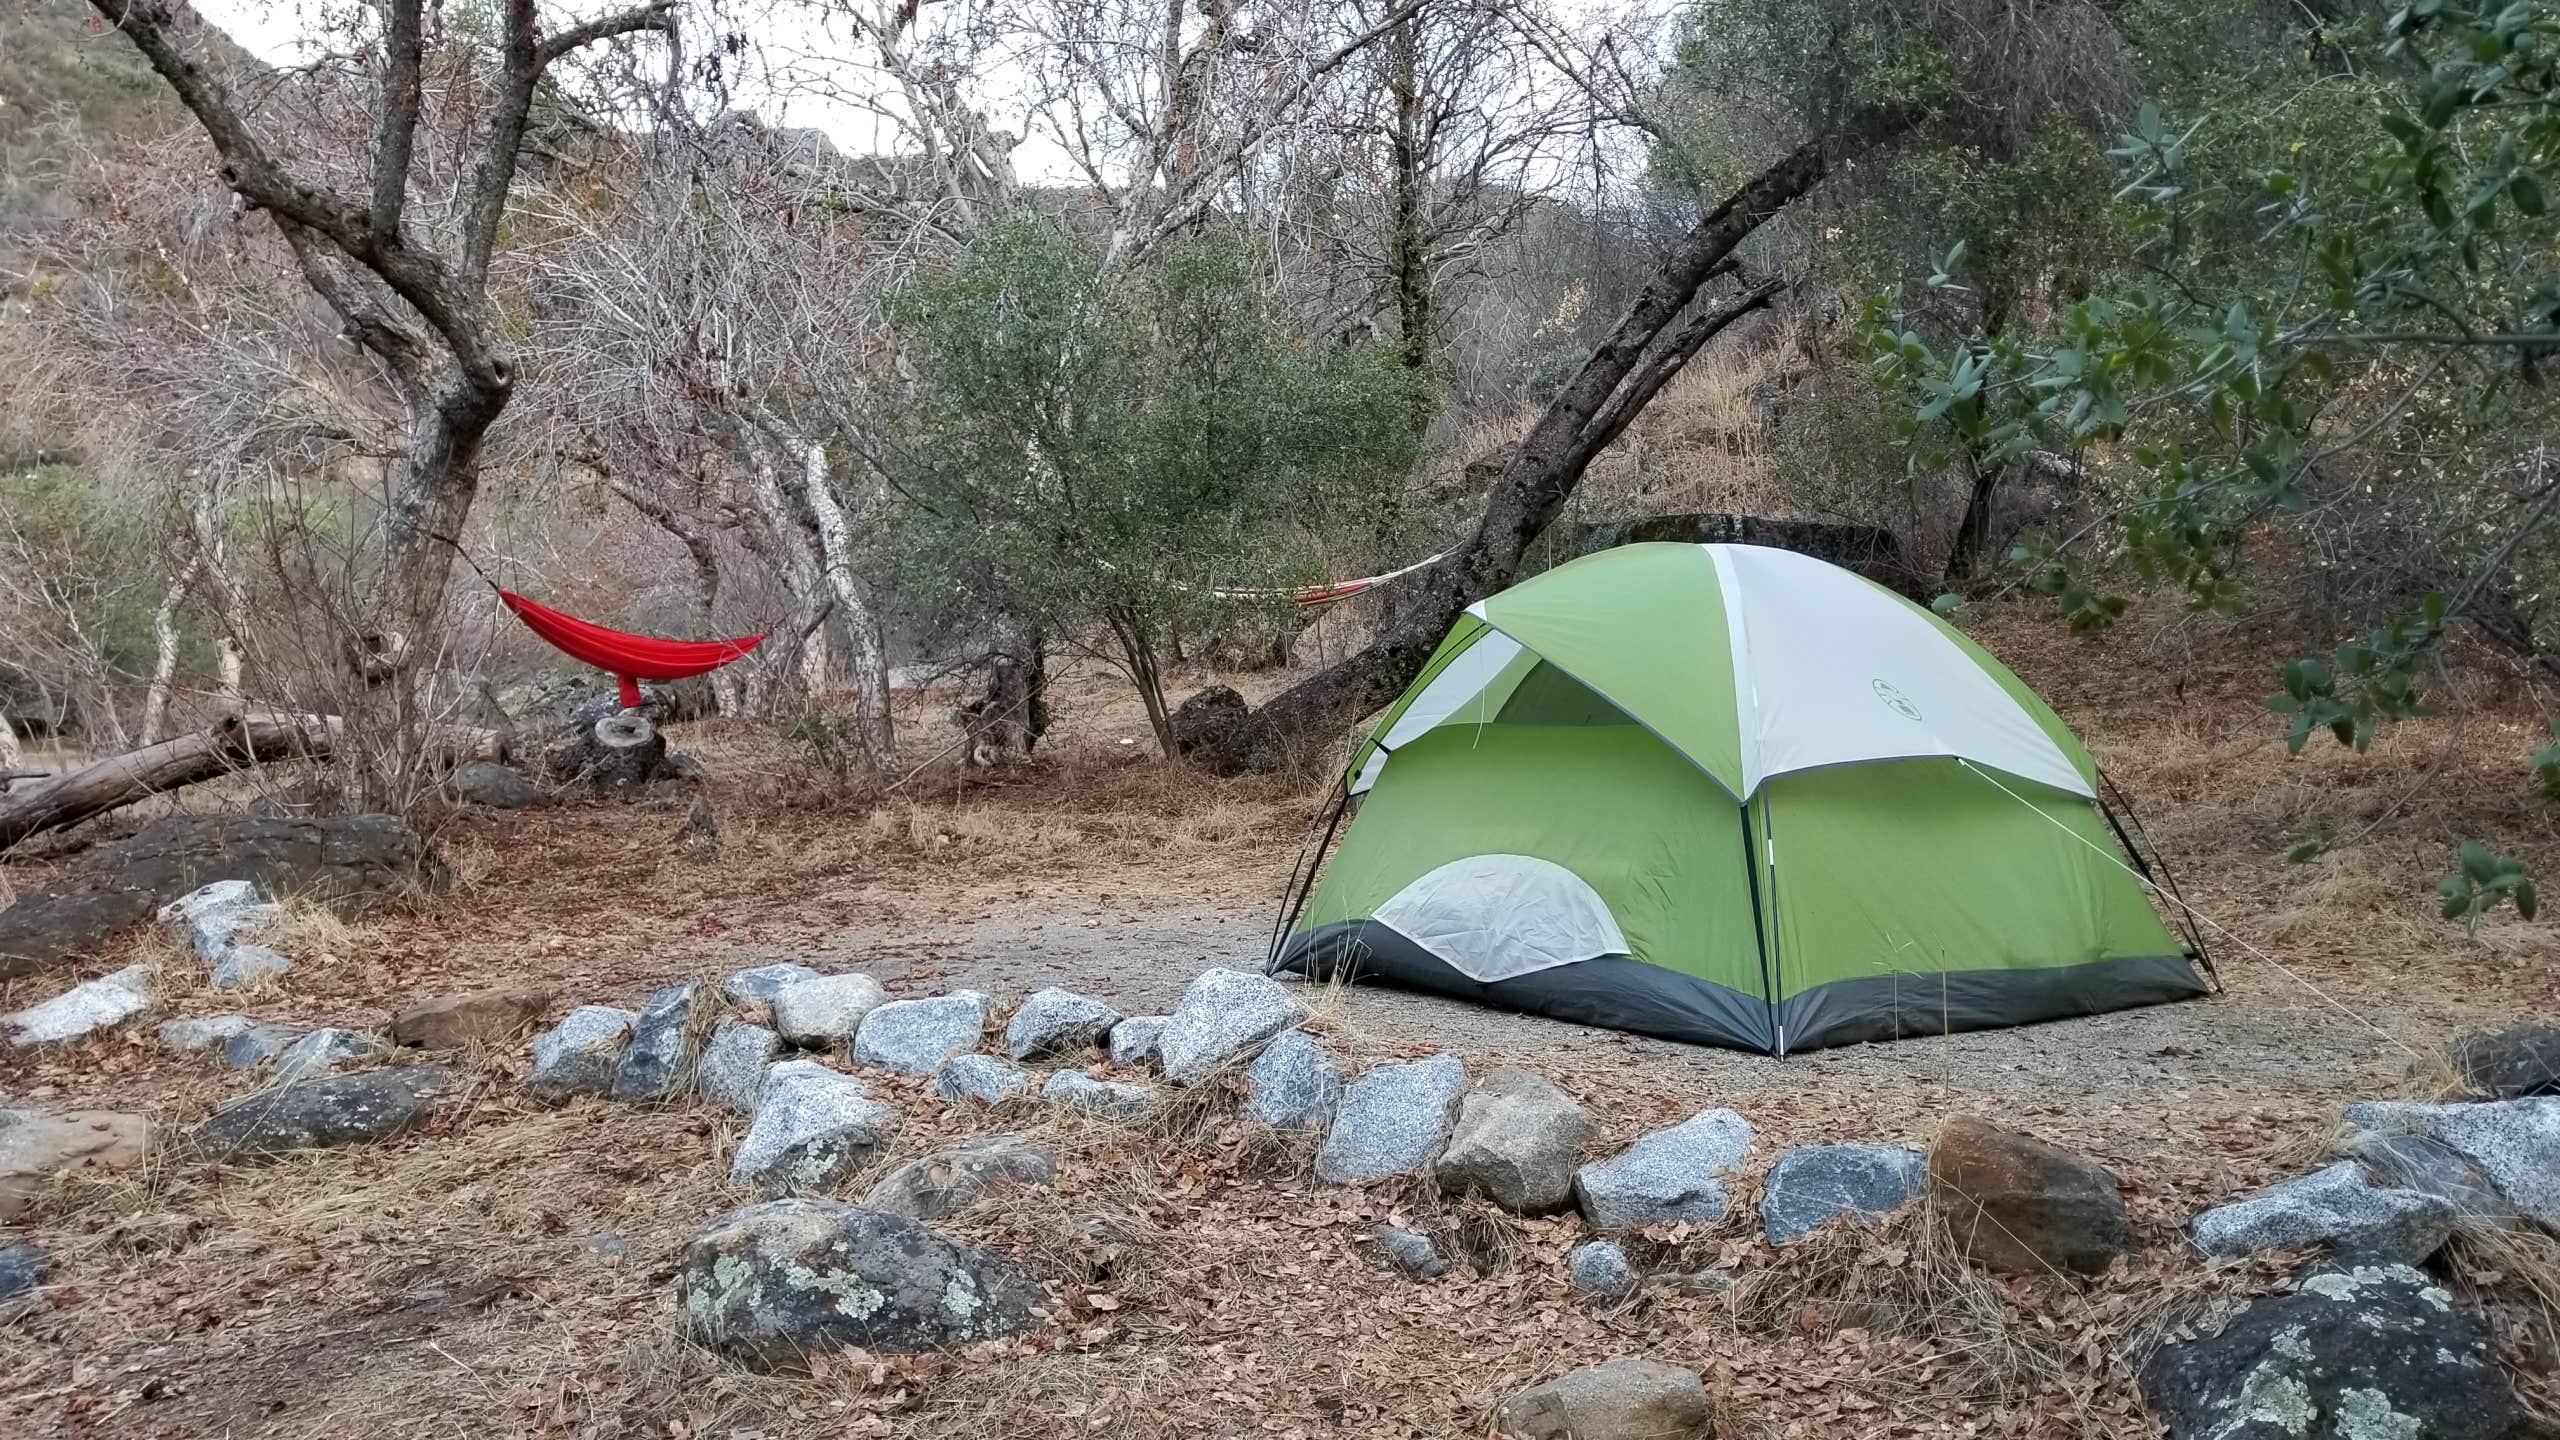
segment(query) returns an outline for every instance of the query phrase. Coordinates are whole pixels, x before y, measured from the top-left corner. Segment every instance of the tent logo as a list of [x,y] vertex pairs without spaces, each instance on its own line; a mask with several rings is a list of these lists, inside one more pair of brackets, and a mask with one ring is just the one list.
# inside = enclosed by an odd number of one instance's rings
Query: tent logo
[[1923,718],[1919,709],[1896,687],[1882,678],[1872,680],[1872,690],[1883,704],[1906,719],[1917,722]]

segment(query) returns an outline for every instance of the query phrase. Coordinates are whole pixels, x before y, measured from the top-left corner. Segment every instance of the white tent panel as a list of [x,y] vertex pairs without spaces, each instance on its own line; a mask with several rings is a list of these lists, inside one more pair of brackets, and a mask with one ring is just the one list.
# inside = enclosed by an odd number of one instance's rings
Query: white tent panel
[[1484,854],[1447,863],[1416,879],[1375,910],[1373,916],[1473,980],[1489,983],[1600,957],[1629,954],[1627,942],[1599,894],[1569,870],[1545,859],[1511,854]]
[[[1513,639],[1488,629],[1476,642],[1446,665],[1389,729],[1356,778],[1350,793],[1362,794],[1373,785],[1393,751],[1450,719],[1491,721],[1492,714],[1468,715],[1468,703],[1477,700],[1523,648]],[[1481,709],[1491,710],[1489,701]]]
[[1794,552],[1746,545],[1707,545],[1726,597],[1741,714],[1746,794],[1773,776],[1832,765],[1927,756],[1959,757],[2083,796],[2093,793],[2075,766],[2038,723],[1993,677],[1919,612],[1850,572]]

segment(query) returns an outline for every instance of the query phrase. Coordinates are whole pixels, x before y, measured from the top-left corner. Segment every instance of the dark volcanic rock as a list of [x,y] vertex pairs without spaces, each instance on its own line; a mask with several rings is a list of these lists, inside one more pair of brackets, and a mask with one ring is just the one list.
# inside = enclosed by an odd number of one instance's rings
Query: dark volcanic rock
[[1042,1292],[1005,1262],[900,1216],[853,1205],[810,1199],[783,1199],[745,1207],[716,1218],[694,1235],[678,1263],[677,1294],[681,1324],[697,1339],[760,1367],[789,1367],[813,1352],[854,1346],[883,1353],[914,1353],[1016,1334],[1030,1327]]
[[262,893],[307,895],[327,901],[343,915],[353,916],[383,897],[414,885],[443,884],[445,871],[423,839],[397,816],[363,815],[322,819],[284,819],[231,815],[165,817],[125,840],[97,847],[71,874],[0,911],[0,980],[44,970],[92,947],[207,883],[229,879],[250,880]]
[[297,1151],[370,1143],[399,1136],[422,1127],[459,1088],[451,1071],[440,1065],[418,1063],[297,1081],[254,1093],[216,1111],[186,1134],[180,1148],[191,1158],[210,1160],[254,1159]]
[[2499,1440],[2510,1433],[2517,1407],[2483,1322],[2422,1272],[2397,1263],[2346,1258],[2311,1269],[2291,1294],[2255,1300],[2215,1335],[2164,1346],[2139,1375],[2144,1394],[2174,1440]]
[[2492,1031],[2458,1034],[2446,1047],[2449,1060],[2471,1089],[2494,1099],[2560,1094],[2560,1032],[2549,1025],[2527,1022]]

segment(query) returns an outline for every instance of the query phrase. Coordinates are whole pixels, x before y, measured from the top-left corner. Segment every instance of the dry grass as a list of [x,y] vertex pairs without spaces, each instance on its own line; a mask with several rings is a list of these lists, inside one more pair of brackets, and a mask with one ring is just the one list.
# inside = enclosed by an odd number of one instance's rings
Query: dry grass
[[[0,1337],[0,1430],[15,1435],[703,1436],[1482,1436],[1501,1398],[1580,1363],[1638,1353],[1697,1368],[1724,1401],[1736,1436],[2120,1436],[2143,1433],[2129,1376],[2148,1347],[2279,1282],[2283,1266],[2207,1266],[2176,1238],[2189,1215],[2319,1160],[2341,1100],[2442,1092],[2435,1044],[2455,1027],[2560,1007],[2560,944],[2548,929],[2496,916],[2474,937],[2432,920],[2426,895],[2460,835],[2480,835],[2546,871],[2560,866],[2560,824],[2517,785],[2539,723],[2525,698],[2482,685],[2454,715],[2395,730],[2371,751],[2284,756],[2259,708],[2264,647],[2152,613],[2093,646],[2020,612],[1975,619],[1987,642],[2066,713],[2133,797],[2195,904],[2237,938],[2216,942],[2230,998],[2191,1008],[2195,1030],[2092,1027],[1802,1057],[1781,1066],[1327,988],[1308,1027],[1362,1059],[1441,1047],[1537,1067],[1594,1107],[1612,1145],[1706,1104],[1733,1104],[1760,1128],[1764,1161],[1792,1142],[1923,1137],[1949,1109],[1986,1107],[2114,1165],[2151,1256],[2096,1282],[1993,1280],[1953,1264],[1925,1215],[1770,1249],[1751,1226],[1752,1176],[1725,1224],[1637,1240],[1655,1264],[1743,1277],[1723,1296],[1653,1286],[1626,1305],[1592,1310],[1565,1300],[1564,1264],[1578,1221],[1505,1217],[1404,1184],[1351,1192],[1312,1181],[1308,1142],[1239,1122],[1229,1083],[1195,1087],[1142,1127],[1033,1110],[959,1110],[887,1084],[911,1125],[844,1193],[857,1196],[884,1167],[971,1134],[1024,1130],[1061,1151],[1061,1183],[963,1216],[951,1229],[1010,1254],[1049,1286],[1061,1322],[1021,1342],[933,1358],[835,1357],[805,1378],[748,1375],[675,1335],[666,1277],[687,1234],[738,1199],[723,1182],[737,1119],[693,1106],[537,1108],[519,1098],[520,1044],[455,1059],[482,1087],[445,1128],[399,1145],[247,1169],[172,1164],[46,1196],[32,1226],[63,1272],[52,1309]],[[458,817],[438,836],[458,888],[331,933],[315,918],[288,984],[252,1005],[263,1018],[373,1026],[415,994],[539,979],[572,1000],[631,1002],[673,979],[819,954],[871,970],[904,994],[947,988],[975,957],[926,944],[829,951],[847,935],[907,936],[1032,914],[1112,936],[1176,907],[1214,908],[1238,923],[1152,965],[1258,957],[1269,905],[1317,810],[1307,780],[1225,784],[1120,758],[1137,711],[1118,689],[1083,676],[1063,684],[1053,757],[1003,777],[931,768],[886,800],[856,804],[791,781],[787,746],[733,731],[680,737],[711,764],[726,844],[706,859],[679,859],[672,843],[689,801]],[[57,1102],[140,1108],[180,1126],[242,1089],[241,1079],[162,1054],[144,1032],[40,1059],[0,1059],[0,1087]],[[2551,1410],[2553,1245],[2466,1233],[2452,1273],[2487,1309],[2536,1411]],[[1447,1280],[1415,1286],[1383,1268],[1369,1233],[1390,1216],[1433,1232],[1465,1263]],[[2283,847],[2323,821],[2354,842],[2306,865],[2285,866]],[[192,975],[146,927],[97,968],[138,957]],[[928,712],[905,715],[918,766],[941,744]],[[240,1005],[173,982],[175,1014]],[[1035,950],[1015,959],[1013,992],[1047,981]],[[2373,1023],[2346,1031],[2309,987]],[[2016,1076],[2062,1048],[2070,1069]]]

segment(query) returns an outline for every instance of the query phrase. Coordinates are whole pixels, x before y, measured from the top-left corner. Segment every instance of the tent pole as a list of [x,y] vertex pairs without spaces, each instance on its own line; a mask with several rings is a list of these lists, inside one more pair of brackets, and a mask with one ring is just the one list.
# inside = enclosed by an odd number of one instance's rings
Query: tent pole
[[[2119,809],[2130,819],[2143,840],[2148,841],[2147,831],[2121,788],[2101,769],[2098,773],[2103,793],[2098,798],[2098,807],[2121,845],[2146,881],[2153,881],[2152,869],[2117,813]],[[2153,846],[2160,859],[2160,874],[2157,881],[2177,902],[2180,925],[2218,991],[2221,987],[2218,974],[2199,930],[2163,853]],[[2111,795],[2115,804],[2107,803]]]
[[1276,921],[1266,952],[1266,975],[1276,969],[1286,936],[1298,917],[1310,895],[1323,856],[1351,799],[1348,780],[1339,787],[1325,824],[1322,839],[1316,842],[1311,855],[1304,843],[1283,891],[1281,912]]
[[1767,939],[1763,926],[1763,912],[1758,881],[1758,864],[1750,814],[1750,802],[1746,799],[1741,806],[1746,883],[1751,903],[1755,949],[1760,961],[1764,1000],[1768,1013],[1771,1053],[1774,1057],[1781,1053],[1777,1043],[1778,1014]]

